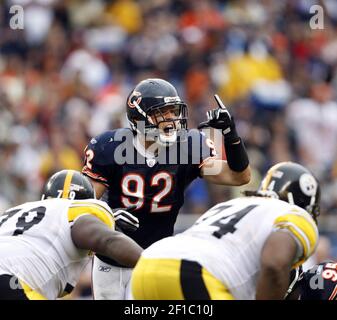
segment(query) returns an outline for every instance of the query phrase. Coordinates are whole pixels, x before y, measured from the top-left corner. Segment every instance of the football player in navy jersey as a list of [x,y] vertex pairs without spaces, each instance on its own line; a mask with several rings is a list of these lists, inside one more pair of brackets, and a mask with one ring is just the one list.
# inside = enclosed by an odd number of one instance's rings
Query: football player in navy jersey
[[[219,108],[209,111],[207,115],[208,120],[200,124],[199,128],[210,127],[219,129],[223,132],[227,160],[222,160],[217,157],[213,142],[197,129],[187,130],[188,109],[186,104],[182,101],[173,85],[163,79],[149,79],[139,82],[127,98],[127,116],[131,129],[125,128],[108,131],[91,140],[85,151],[86,159],[82,172],[92,180],[98,200],[103,196],[111,208],[133,208],[132,212],[139,220],[139,228],[132,230],[125,228],[124,232],[144,248],[165,237],[172,236],[177,215],[184,202],[184,191],[193,180],[199,177],[216,184],[238,186],[248,183],[250,179],[249,160],[243,143],[237,133],[233,119],[227,110],[217,98]],[[110,259],[99,255],[94,258],[93,269],[93,290],[95,299],[126,299],[132,269],[122,266]]]
[[337,263],[332,261],[326,261],[315,265],[305,272],[301,269],[296,270],[297,274],[294,278],[288,290],[288,293],[286,297],[287,300],[337,300]]

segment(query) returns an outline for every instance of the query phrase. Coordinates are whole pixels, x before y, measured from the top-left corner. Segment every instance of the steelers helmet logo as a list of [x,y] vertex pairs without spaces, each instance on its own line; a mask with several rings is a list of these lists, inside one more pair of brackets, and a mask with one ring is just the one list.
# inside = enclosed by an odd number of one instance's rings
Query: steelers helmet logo
[[136,107],[134,103],[135,101],[138,105],[140,104],[142,99],[141,94],[140,92],[134,91],[133,91],[128,100],[128,105],[130,108],[134,108]]
[[305,173],[303,174],[302,174],[299,180],[299,183],[301,191],[307,196],[311,197],[316,195],[318,184],[317,186],[317,182],[315,179],[311,174]]

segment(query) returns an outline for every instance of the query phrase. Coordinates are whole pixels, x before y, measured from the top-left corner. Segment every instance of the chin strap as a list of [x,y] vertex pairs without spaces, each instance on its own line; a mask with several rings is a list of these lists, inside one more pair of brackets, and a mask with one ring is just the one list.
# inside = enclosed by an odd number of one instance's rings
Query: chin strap
[[159,135],[156,140],[157,143],[164,146],[168,146],[174,144],[177,140],[177,133],[175,130],[171,136],[167,136],[164,134],[159,134]]

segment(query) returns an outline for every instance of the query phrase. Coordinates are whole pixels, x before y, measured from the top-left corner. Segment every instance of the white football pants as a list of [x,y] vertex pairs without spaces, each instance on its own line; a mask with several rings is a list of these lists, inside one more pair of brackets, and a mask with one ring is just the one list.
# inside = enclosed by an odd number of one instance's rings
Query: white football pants
[[93,260],[92,275],[92,280],[93,296],[95,300],[127,300],[132,299],[131,292],[130,281],[133,268],[122,268],[110,265],[102,261],[95,256]]

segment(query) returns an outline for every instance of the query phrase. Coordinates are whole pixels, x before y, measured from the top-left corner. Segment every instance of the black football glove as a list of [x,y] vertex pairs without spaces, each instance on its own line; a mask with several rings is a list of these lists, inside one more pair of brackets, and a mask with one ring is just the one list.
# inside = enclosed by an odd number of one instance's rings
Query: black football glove
[[227,109],[222,102],[218,95],[213,95],[218,105],[218,108],[211,110],[207,112],[207,116],[208,120],[199,124],[198,129],[201,129],[206,127],[210,127],[221,130],[224,137],[224,143],[226,154],[227,162],[230,169],[236,172],[241,172],[247,168],[249,164],[248,156],[243,142],[239,136],[236,130],[235,123],[233,118]]
[[116,230],[125,231],[132,231],[132,232],[136,231],[139,227],[139,222],[138,218],[133,215],[129,212],[127,211],[130,211],[136,207],[134,206],[135,207],[123,208],[116,208],[112,210],[116,226]]
[[207,112],[207,116],[208,120],[203,122],[199,124],[198,129],[201,129],[206,127],[210,127],[221,130],[226,140],[239,140],[238,134],[237,134],[234,120],[228,110],[224,105],[218,95],[214,95],[215,99],[218,105],[218,109],[213,109]]

